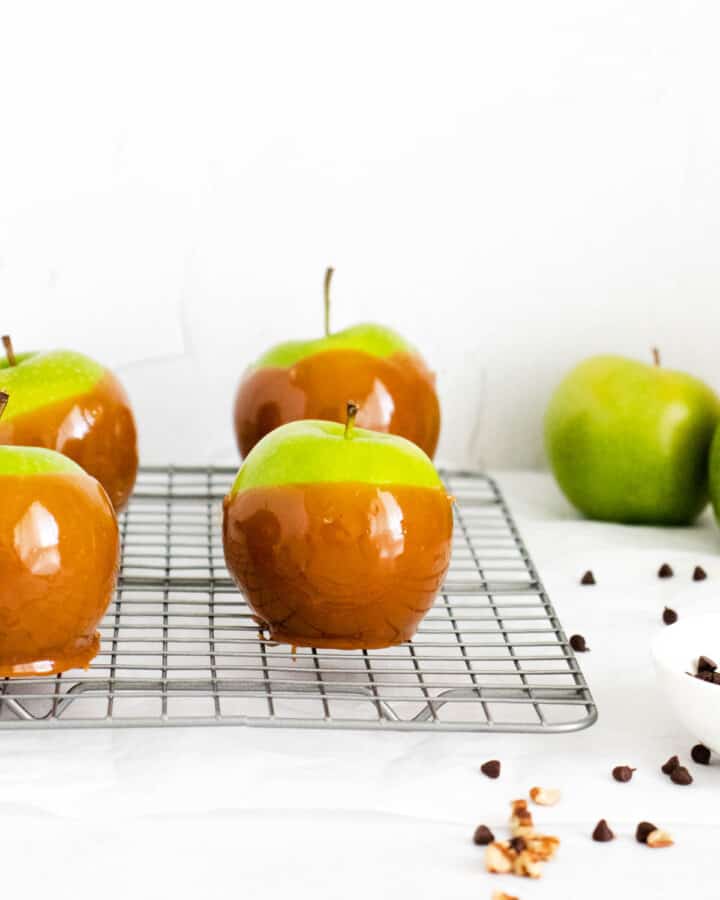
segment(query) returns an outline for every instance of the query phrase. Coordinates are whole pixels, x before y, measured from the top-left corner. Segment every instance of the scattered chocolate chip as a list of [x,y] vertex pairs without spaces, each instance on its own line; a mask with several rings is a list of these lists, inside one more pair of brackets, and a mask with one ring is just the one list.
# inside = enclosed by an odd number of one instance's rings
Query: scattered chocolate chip
[[707,574],[705,570],[700,566],[696,566],[693,573],[693,581],[702,581],[707,578]]
[[509,842],[510,847],[518,854],[527,848],[527,844],[524,838],[520,836],[512,838]]
[[628,766],[617,766],[612,771],[613,778],[619,782],[627,782],[631,780],[635,769]]
[[592,571],[588,569],[582,577],[580,583],[587,586],[596,584],[596,580]]
[[670,778],[673,783],[684,786],[692,783],[693,779],[689,771],[684,766],[678,766],[670,773]]
[[589,647],[587,646],[585,638],[582,635],[577,634],[570,636],[569,643],[572,649],[576,652],[585,652],[589,651]]
[[473,840],[476,845],[484,846],[491,843],[496,839],[493,833],[486,825],[479,825],[475,830],[473,837]]
[[637,825],[635,837],[638,842],[646,844],[648,835],[657,829],[655,825],[646,821],[642,821]]
[[698,660],[697,667],[697,673],[710,672],[710,673],[715,672],[717,668],[717,664],[711,659],[705,656],[700,656]]
[[679,759],[676,754],[668,759],[666,763],[662,765],[661,770],[664,774],[670,775],[679,765]]
[[694,762],[703,765],[710,765],[711,751],[707,747],[702,744],[697,744],[691,748],[691,756]]
[[678,618],[678,614],[675,610],[671,608],[665,607],[663,612],[662,617],[663,622],[667,625],[671,625],[677,622]]
[[663,563],[658,571],[658,578],[668,578],[673,577],[674,573],[670,565],[666,563]]
[[484,763],[480,768],[481,772],[491,779],[495,779],[499,777],[501,770],[501,763],[497,760],[491,760]]
[[599,842],[607,842],[613,840],[615,836],[605,819],[601,819],[596,826],[592,834],[592,840]]
[[701,671],[693,675],[693,673],[688,673],[693,677],[707,682],[716,683],[720,683],[720,673],[709,671]]

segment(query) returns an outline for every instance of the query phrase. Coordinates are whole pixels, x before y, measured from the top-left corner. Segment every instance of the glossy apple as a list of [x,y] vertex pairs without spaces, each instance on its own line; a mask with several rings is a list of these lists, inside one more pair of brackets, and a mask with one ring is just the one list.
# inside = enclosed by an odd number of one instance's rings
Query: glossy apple
[[134,486],[138,465],[136,425],[126,393],[117,378],[106,368],[84,355],[69,351],[15,354],[7,342],[8,357],[0,360],[0,388],[12,395],[12,401],[0,423],[0,444],[43,447],[57,451],[73,459],[104,486],[117,511],[125,506]]
[[552,397],[545,418],[546,445],[552,469],[563,492],[576,507],[590,518],[626,523],[678,525],[692,522],[705,506],[708,498],[707,460],[710,442],[720,414],[718,396],[704,383],[684,373],[664,369],[658,364],[650,365],[617,356],[598,356],[584,361],[567,375]]
[[387,647],[410,639],[433,602],[449,565],[452,531],[452,504],[432,463],[423,451],[406,439],[353,427],[353,411],[346,425],[324,421],[302,421],[281,426],[261,440],[246,459],[225,502],[223,532],[226,564],[260,623],[275,641],[296,645],[348,649]]
[[96,629],[110,601],[115,586],[119,554],[119,534],[113,507],[103,487],[69,458],[45,449],[0,445],[0,677],[48,675],[88,665],[99,650],[99,636]]
[[329,327],[329,291],[332,269],[327,270],[325,284],[326,334],[318,339],[284,343],[270,349],[245,373],[237,391],[234,409],[234,423],[238,446],[244,458],[262,437],[282,424],[302,419],[322,419],[343,423],[347,396],[353,396],[360,407],[358,424],[372,430],[400,435],[414,442],[432,458],[436,449],[440,426],[440,412],[434,376],[416,350],[395,331],[376,324],[358,325],[332,334]]

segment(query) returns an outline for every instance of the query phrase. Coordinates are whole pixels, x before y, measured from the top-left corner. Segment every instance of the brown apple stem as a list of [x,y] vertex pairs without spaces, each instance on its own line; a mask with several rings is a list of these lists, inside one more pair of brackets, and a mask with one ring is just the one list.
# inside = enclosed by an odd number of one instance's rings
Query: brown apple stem
[[334,271],[334,267],[327,267],[324,280],[324,320],[325,336],[330,335],[330,287]]
[[9,395],[1,390],[0,393],[0,417],[1,419],[9,400]]
[[653,362],[656,367],[661,367],[661,362],[660,352],[657,347],[653,347],[652,352]]
[[2,335],[2,342],[4,346],[8,363],[11,367],[16,365],[16,359],[11,339],[9,335]]
[[344,434],[344,438],[348,439],[352,438],[356,418],[359,408],[353,401],[348,401],[346,409],[347,414]]

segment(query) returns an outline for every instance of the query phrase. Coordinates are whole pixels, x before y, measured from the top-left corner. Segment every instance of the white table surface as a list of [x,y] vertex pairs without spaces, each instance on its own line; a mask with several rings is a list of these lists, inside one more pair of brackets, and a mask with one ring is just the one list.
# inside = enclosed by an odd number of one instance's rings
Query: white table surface
[[[498,477],[568,633],[583,632],[592,651],[579,658],[601,712],[598,723],[582,733],[540,736],[505,735],[333,733],[237,728],[0,732],[0,823],[4,895],[27,898],[132,897],[215,898],[442,898],[483,900],[500,888],[521,898],[642,898],[717,897],[720,832],[720,764],[702,767],[689,763],[696,783],[678,788],[658,768],[674,752],[687,761],[694,739],[677,724],[656,688],[647,647],[667,603],[684,615],[720,607],[720,537],[708,514],[696,528],[680,529],[624,528],[577,520],[546,474],[502,473]],[[471,844],[472,829],[482,821],[505,837],[509,801],[536,785],[560,787],[563,800],[552,809],[534,808],[536,824],[563,840],[560,852],[539,882],[485,874],[482,849]],[[672,831],[676,846],[652,851],[634,842],[634,827],[643,818]],[[589,835],[600,817],[606,817],[618,836],[612,844],[594,844]],[[502,760],[502,777],[493,782],[478,773],[479,765],[490,757]],[[638,767],[631,783],[615,784],[609,771],[619,763]],[[666,560],[676,571],[675,579],[659,581],[655,571]],[[596,572],[597,587],[579,587],[578,580],[587,567]],[[709,572],[706,583],[692,583],[690,575],[698,562]]]

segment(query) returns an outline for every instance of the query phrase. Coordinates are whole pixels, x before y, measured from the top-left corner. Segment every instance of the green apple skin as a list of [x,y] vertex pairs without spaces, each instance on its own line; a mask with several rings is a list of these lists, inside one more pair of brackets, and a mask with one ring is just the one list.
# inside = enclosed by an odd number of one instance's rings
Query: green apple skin
[[710,496],[716,520],[720,525],[720,425],[716,430],[711,444],[709,464],[709,488]]
[[375,324],[367,323],[358,325],[312,340],[287,342],[274,346],[259,358],[253,368],[275,367],[282,368],[289,368],[301,360],[318,353],[333,350],[358,350],[380,358],[389,356],[395,353],[416,353],[415,348],[403,339],[400,335],[388,328]]
[[50,352],[17,354],[15,366],[9,366],[6,359],[0,359],[0,385],[12,398],[3,416],[5,422],[53,404],[90,392],[106,374],[106,369],[88,357],[72,351],[59,350]]
[[50,474],[78,474],[85,475],[84,470],[69,458],[57,452],[42,448],[10,446],[0,446],[0,476],[30,476]]
[[405,485],[443,489],[441,480],[432,462],[426,454],[412,442],[397,436],[354,427],[350,437],[345,437],[345,426],[335,422],[315,420],[302,420],[280,426],[262,438],[250,453],[240,468],[231,491],[231,497],[242,491],[254,488],[294,484],[337,483],[359,482],[380,485]]
[[708,503],[708,457],[711,440],[720,416],[720,400],[706,384],[686,374],[616,356],[596,356],[581,363],[564,378],[551,399],[545,418],[545,441],[551,467],[562,491],[571,503],[589,518],[628,524],[684,525],[692,522]]

